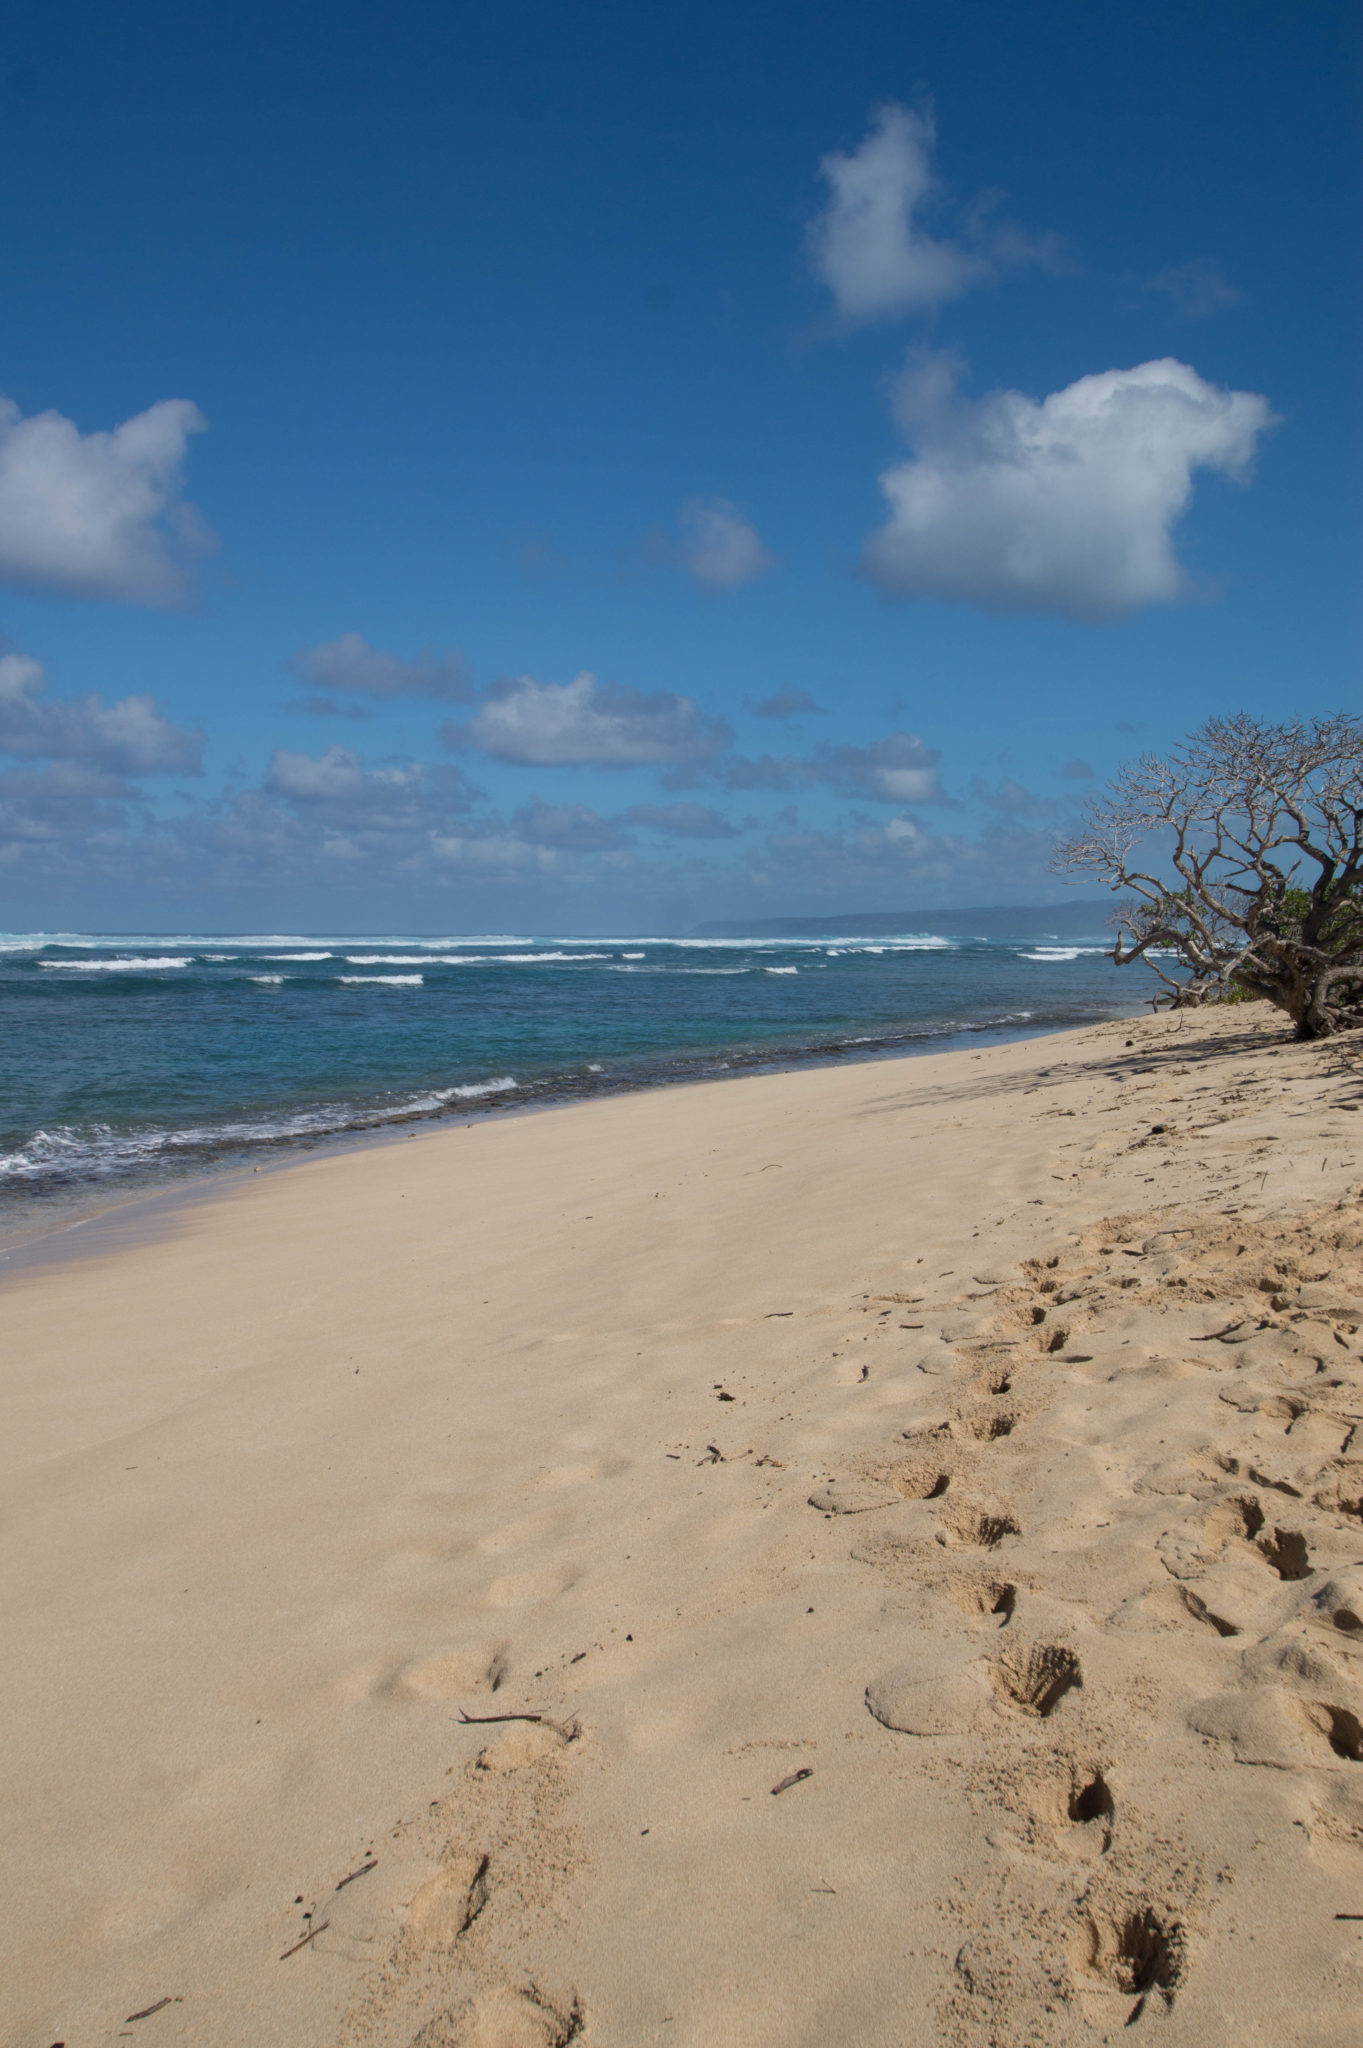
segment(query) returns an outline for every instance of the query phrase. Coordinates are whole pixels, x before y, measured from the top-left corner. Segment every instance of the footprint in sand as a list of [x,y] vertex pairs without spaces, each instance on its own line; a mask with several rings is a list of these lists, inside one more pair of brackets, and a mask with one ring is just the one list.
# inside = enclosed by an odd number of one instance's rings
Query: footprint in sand
[[1315,1505],[1324,1511],[1350,1520],[1363,1521],[1363,1460],[1343,1461],[1333,1470],[1325,1484],[1316,1491],[1313,1497]]
[[490,1869],[488,1856],[462,1852],[451,1859],[440,1871],[421,1886],[412,1899],[408,1913],[408,1931],[421,1949],[451,1948],[487,1907],[490,1894]]
[[969,1642],[965,1644],[935,1644],[919,1658],[894,1667],[871,1682],[865,1693],[866,1704],[873,1717],[889,1730],[919,1736],[959,1735],[980,1728],[991,1712],[987,1665]]
[[499,1645],[489,1648],[449,1651],[416,1660],[402,1668],[393,1684],[394,1689],[422,1699],[448,1700],[483,1691],[495,1692],[504,1681],[508,1668],[504,1651]]
[[1205,1600],[1188,1585],[1176,1582],[1157,1588],[1142,1604],[1181,1618],[1185,1617],[1225,1639],[1240,1635],[1239,1626],[1207,1604]]
[[834,1479],[815,1489],[808,1498],[808,1504],[826,1515],[858,1514],[893,1505],[905,1496],[884,1482],[851,1476]]
[[579,1724],[574,1720],[562,1725],[549,1721],[516,1723],[509,1725],[477,1755],[475,1769],[493,1775],[507,1775],[557,1756],[580,1738]]
[[1007,1626],[1015,1612],[1017,1589],[1011,1582],[991,1577],[968,1577],[955,1580],[952,1590],[958,1606],[965,1615],[1000,1627]]
[[1009,1436],[1016,1426],[1018,1417],[1014,1411],[1005,1407],[978,1407],[954,1418],[951,1427],[954,1435],[983,1442],[993,1441]]
[[1363,1645],[1363,1566],[1350,1566],[1336,1572],[1313,1596],[1313,1605],[1321,1619],[1347,1639],[1353,1638]]
[[1062,1644],[1041,1643],[1012,1645],[990,1664],[990,1679],[996,1694],[1002,1703],[1039,1718],[1048,1718],[1068,1691],[1083,1684],[1079,1659],[1070,1648]]
[[586,2019],[577,1994],[549,1995],[532,1983],[521,1989],[502,1986],[477,1998],[465,2016],[457,2021],[451,2016],[429,2023],[418,2035],[411,2048],[564,2048],[581,2037]]
[[1295,1693],[1282,1686],[1262,1685],[1219,1694],[1194,1706],[1188,1716],[1189,1725],[1197,1732],[1228,1744],[1238,1762],[1280,1769],[1324,1769],[1363,1762],[1363,1725],[1358,1714],[1335,1695],[1313,1696]]
[[1184,1971],[1184,1935],[1180,1919],[1170,1911],[1138,1897],[1104,1897],[1100,1895],[1083,1901],[1070,1942],[1070,1961],[1081,1989],[1087,1984],[1137,2001],[1122,2024],[1129,2025],[1136,2019],[1146,1998],[1154,1992],[1170,2001]]
[[1259,1537],[1255,1547],[1278,1578],[1285,1581],[1298,1581],[1309,1577],[1312,1571],[1309,1550],[1305,1537],[1300,1531],[1276,1526]]
[[1020,1533],[1020,1524],[1009,1510],[993,1503],[950,1499],[940,1518],[940,1527],[945,1539],[961,1544],[985,1548],[993,1548],[1007,1535]]
[[1050,1759],[1027,1787],[1036,1817],[1053,1828],[1067,1830],[1073,1828],[1094,1829],[1096,1838],[1104,1850],[1110,1845],[1115,1814],[1115,1799],[1102,1769],[1090,1759],[1057,1756]]
[[903,1499],[926,1500],[940,1498],[947,1490],[950,1483],[950,1468],[939,1456],[929,1452],[903,1460],[893,1468],[887,1476],[890,1484]]

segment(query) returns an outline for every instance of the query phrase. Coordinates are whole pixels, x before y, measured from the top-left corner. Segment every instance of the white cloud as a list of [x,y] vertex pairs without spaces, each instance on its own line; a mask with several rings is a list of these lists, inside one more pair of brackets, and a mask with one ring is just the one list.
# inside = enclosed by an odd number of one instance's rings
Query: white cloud
[[80,433],[73,422],[52,410],[23,419],[13,401],[0,397],[0,581],[24,589],[54,589],[70,595],[159,604],[179,603],[189,594],[185,560],[213,543],[194,510],[180,499],[181,469],[188,437],[207,425],[195,406],[187,400],[163,400],[109,432]]
[[[369,645],[359,633],[350,630],[334,640],[297,652],[288,665],[295,675],[315,689],[334,693],[362,695],[382,699],[410,696],[449,702],[465,701],[471,694],[466,663],[461,655],[423,650],[410,661]],[[312,700],[303,707],[321,711],[329,708],[324,701]]]
[[1200,468],[1247,480],[1260,436],[1275,422],[1266,398],[1213,386],[1174,358],[1088,376],[1038,402],[1018,392],[996,391],[974,405],[957,400],[940,358],[913,364],[897,395],[896,414],[915,440],[915,454],[880,477],[891,516],[865,547],[865,571],[888,597],[937,597],[1002,610],[1047,610],[1087,621],[1110,619],[1141,605],[1176,600],[1188,581],[1175,555],[1172,534]]
[[200,773],[204,734],[176,728],[158,711],[152,695],[128,696],[108,704],[96,693],[73,699],[43,699],[44,671],[39,661],[11,652],[0,656],[0,751],[25,759],[46,759],[88,763],[113,774]]
[[841,317],[853,323],[928,309],[960,294],[992,272],[988,258],[927,234],[915,216],[936,189],[930,158],[936,136],[931,118],[890,104],[879,111],[867,136],[852,155],[833,153],[822,159],[820,170],[830,189],[829,203],[809,228],[809,250],[814,269],[831,291]]
[[688,763],[711,758],[729,738],[725,721],[705,716],[691,699],[668,692],[645,693],[626,685],[603,684],[585,671],[567,685],[541,684],[529,675],[495,684],[474,717],[464,726],[449,724],[441,732],[449,745],[474,745],[495,759],[527,765],[592,765],[609,768]]
[[679,522],[682,530],[681,559],[700,586],[711,591],[731,590],[764,577],[773,566],[773,558],[755,530],[736,506],[724,499],[706,500],[691,498],[682,505]]

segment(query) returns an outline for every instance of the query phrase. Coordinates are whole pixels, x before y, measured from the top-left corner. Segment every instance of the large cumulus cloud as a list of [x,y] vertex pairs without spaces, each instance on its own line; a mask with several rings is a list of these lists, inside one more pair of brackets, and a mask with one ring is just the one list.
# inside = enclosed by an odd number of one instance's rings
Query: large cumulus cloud
[[1038,402],[1016,391],[995,391],[973,405],[955,397],[953,366],[936,356],[913,366],[899,386],[897,410],[914,443],[914,454],[881,475],[890,516],[865,546],[864,571],[888,597],[929,597],[977,604],[993,610],[1049,610],[1080,620],[1108,620],[1143,605],[1170,602],[1184,593],[1189,580],[1175,553],[1174,530],[1202,469],[1244,481],[1273,415],[1263,396],[1217,387],[1174,358],[1086,376]]

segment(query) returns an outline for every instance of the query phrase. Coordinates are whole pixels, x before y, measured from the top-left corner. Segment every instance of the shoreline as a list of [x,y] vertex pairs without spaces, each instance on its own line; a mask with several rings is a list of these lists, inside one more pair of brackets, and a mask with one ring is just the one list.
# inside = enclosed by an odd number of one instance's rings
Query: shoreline
[[1363,1940],[1336,1916],[1363,1884],[1363,1806],[1354,1733],[1363,1709],[1363,1502],[1350,1413],[1363,1410],[1363,1091],[1334,1046],[1295,1046],[1276,1019],[1233,1011],[1111,1021],[1020,1041],[643,1092],[312,1156],[177,1209],[173,1231],[7,1275],[0,1456],[10,1475],[0,1574],[11,1652],[0,1675],[4,1794],[19,1852],[0,1868],[11,1980],[0,2043],[96,2048],[146,2008],[169,2048],[819,2048],[981,2048],[1000,2039],[1082,2048],[1139,2026],[1173,2048],[1344,2048],[1363,1988]]
[[[547,1093],[533,1100],[516,1102],[489,1095],[477,1106],[471,1103],[402,1113],[384,1121],[316,1134],[299,1134],[224,1147],[228,1155],[185,1166],[158,1179],[152,1170],[140,1186],[134,1174],[116,1188],[73,1188],[60,1218],[48,1221],[42,1214],[44,1204],[63,1205],[69,1191],[23,1193],[8,1190],[0,1201],[0,1285],[9,1274],[72,1257],[97,1257],[117,1243],[140,1243],[159,1229],[173,1229],[178,1205],[203,1202],[256,1175],[273,1174],[310,1159],[370,1149],[467,1120],[495,1122],[664,1090],[760,1076],[920,1058],[977,1045],[1021,1043],[1143,1015],[1148,1003],[1098,1019],[1030,1028],[1023,1026],[962,1025],[933,1038],[857,1052],[847,1048],[745,1057],[734,1071],[677,1076],[660,1073],[637,1080]],[[79,1230],[91,1235],[68,1247],[66,1239]]]

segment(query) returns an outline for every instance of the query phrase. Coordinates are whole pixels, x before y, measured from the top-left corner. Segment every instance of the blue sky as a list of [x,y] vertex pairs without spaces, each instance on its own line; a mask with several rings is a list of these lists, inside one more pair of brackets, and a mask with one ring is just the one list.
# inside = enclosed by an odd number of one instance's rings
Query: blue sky
[[13,11],[0,78],[0,926],[638,930],[716,917],[1052,898],[1047,851],[1096,777],[1217,712],[1305,713],[1357,707],[1358,15],[1348,4],[943,5],[438,6],[143,4],[133,11],[33,0]]

